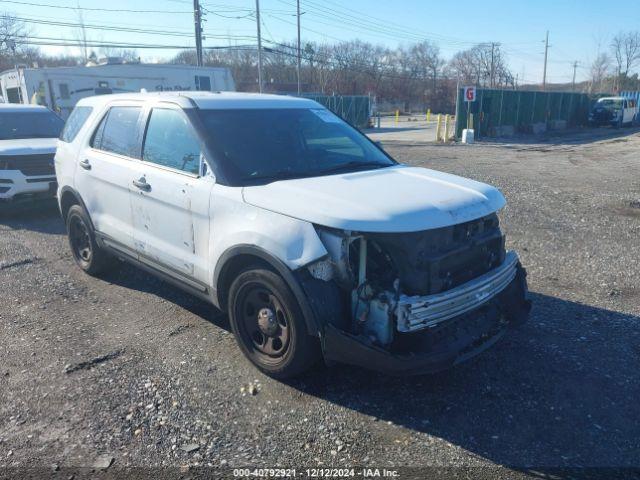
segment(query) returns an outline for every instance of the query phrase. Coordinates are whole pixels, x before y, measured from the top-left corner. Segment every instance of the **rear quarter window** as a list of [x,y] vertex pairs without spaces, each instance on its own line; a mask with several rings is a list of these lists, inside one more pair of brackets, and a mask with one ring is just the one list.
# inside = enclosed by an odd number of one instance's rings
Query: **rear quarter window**
[[87,120],[93,109],[92,107],[86,107],[80,106],[74,108],[74,109],[68,118],[62,131],[60,136],[60,140],[67,143],[71,143],[75,138]]
[[95,133],[91,144],[93,148],[133,158],[139,158],[140,145],[138,131],[138,122],[142,109],[136,106],[123,106],[121,107],[111,107],[108,112],[102,120]]

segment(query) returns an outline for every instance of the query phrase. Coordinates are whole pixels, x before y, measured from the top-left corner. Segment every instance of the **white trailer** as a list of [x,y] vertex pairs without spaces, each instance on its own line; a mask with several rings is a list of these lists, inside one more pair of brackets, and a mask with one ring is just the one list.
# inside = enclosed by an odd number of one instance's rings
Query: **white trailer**
[[17,67],[0,73],[0,93],[6,103],[36,104],[45,106],[57,112],[65,119],[80,98],[97,95],[114,93],[137,92],[144,88],[148,91],[180,91],[191,90],[214,91],[235,91],[235,84],[229,69],[214,67],[198,67],[183,65],[121,63],[113,62],[91,66],[36,68]]

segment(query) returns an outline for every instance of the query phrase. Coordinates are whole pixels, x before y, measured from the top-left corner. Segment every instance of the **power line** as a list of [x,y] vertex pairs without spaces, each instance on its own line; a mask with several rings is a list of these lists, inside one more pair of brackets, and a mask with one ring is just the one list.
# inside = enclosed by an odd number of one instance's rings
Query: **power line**
[[[156,49],[193,50],[193,46],[160,44],[148,44],[101,41],[87,41],[87,46],[94,48],[112,48],[135,49]],[[27,45],[54,46],[77,47],[82,47],[84,42],[52,37],[38,37],[30,36],[28,37],[18,37],[14,40],[16,44]],[[237,46],[218,46],[202,47],[207,50],[227,50],[256,51],[256,45],[239,45]]]
[[[14,17],[15,19],[24,23],[39,25],[56,26],[75,28],[83,27],[90,30],[109,31],[143,34],[154,35],[182,37],[187,37],[191,38],[194,34],[183,31],[177,31],[149,29],[109,26],[104,25],[86,24],[71,22],[52,20],[42,20],[25,17]],[[216,39],[229,40],[233,39],[238,40],[255,40],[256,36],[246,35],[228,35],[210,34],[206,33],[207,37]]]
[[84,7],[80,8],[71,6],[55,5],[38,3],[26,2],[14,0],[0,0],[0,3],[5,3],[39,7],[72,10],[79,10],[92,11],[107,12],[130,13],[139,13],[162,14],[191,14],[194,12],[188,11],[178,11],[156,10],[145,10],[123,9],[96,8]]
[[[322,24],[343,27],[346,23],[368,33],[377,33],[397,40],[400,37],[417,42],[423,41],[430,38],[434,41],[458,46],[482,44],[489,44],[485,41],[478,42],[459,39],[438,34],[432,32],[426,33],[408,28],[399,24],[382,19],[339,5],[342,9],[354,12],[358,14],[357,16],[349,13],[339,12],[337,8],[328,7],[313,0],[305,0],[305,7],[307,12],[311,14],[330,21],[329,24],[317,21],[316,22]],[[293,6],[293,4],[282,0],[277,0],[281,3]],[[368,20],[362,17],[367,17],[373,20]],[[336,2],[330,2],[337,6]]]

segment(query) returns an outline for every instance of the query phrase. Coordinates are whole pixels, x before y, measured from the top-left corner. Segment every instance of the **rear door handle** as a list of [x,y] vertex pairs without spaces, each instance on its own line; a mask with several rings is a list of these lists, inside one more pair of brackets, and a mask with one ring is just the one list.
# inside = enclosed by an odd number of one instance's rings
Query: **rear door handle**
[[143,177],[142,177],[138,180],[133,180],[133,185],[142,190],[146,191],[150,191],[151,189],[151,185],[147,183],[145,178]]
[[85,159],[81,161],[80,160],[79,165],[86,170],[90,170],[91,169],[91,165],[88,159]]

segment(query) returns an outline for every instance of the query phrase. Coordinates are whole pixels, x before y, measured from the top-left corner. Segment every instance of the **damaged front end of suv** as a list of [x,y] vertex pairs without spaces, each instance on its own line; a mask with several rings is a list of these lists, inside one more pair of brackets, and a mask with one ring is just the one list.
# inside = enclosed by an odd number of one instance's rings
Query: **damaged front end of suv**
[[511,327],[526,322],[530,308],[527,292],[526,274],[515,252],[505,250],[505,243],[496,212],[477,219],[449,226],[414,232],[390,233],[385,232],[367,233],[316,226],[316,230],[328,253],[325,257],[297,271],[298,280],[305,291],[315,316],[323,326],[322,345],[325,360],[356,365],[393,374],[419,374],[443,370],[474,356],[492,345]]

